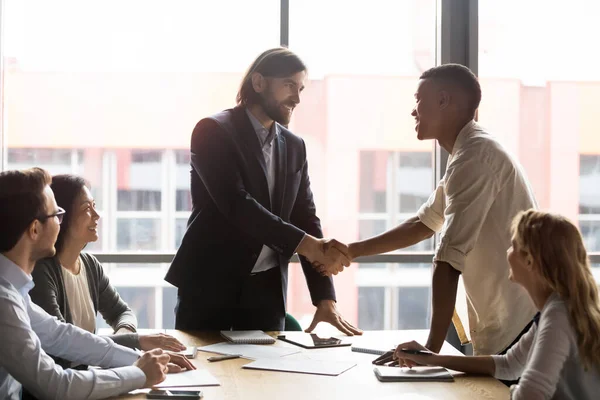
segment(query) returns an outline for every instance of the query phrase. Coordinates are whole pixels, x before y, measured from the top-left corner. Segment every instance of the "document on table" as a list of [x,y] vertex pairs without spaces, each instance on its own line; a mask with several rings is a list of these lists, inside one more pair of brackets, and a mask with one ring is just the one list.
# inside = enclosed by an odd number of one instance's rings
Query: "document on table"
[[241,368],[252,369],[291,372],[320,375],[337,376],[346,371],[356,366],[356,363],[350,362],[320,361],[322,360],[306,360],[283,358],[277,358],[273,359],[261,359],[245,365]]
[[272,346],[244,344],[237,344],[225,342],[215,344],[206,346],[198,347],[199,351],[230,355],[231,354],[241,354],[243,359],[244,358],[253,360],[265,358],[277,358],[301,352],[298,349]]
[[162,382],[154,386],[154,388],[168,388],[185,387],[208,386],[220,386],[219,382],[207,369],[196,369],[198,370],[183,371],[183,372],[167,374],[166,379]]

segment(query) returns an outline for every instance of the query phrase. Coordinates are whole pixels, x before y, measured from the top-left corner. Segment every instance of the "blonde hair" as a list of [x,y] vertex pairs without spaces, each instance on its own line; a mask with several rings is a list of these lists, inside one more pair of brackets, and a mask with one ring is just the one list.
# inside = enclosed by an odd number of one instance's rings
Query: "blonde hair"
[[565,217],[550,213],[532,210],[520,212],[515,218],[512,227],[513,237],[520,250],[530,255],[539,267],[539,272],[550,288],[557,293],[566,304],[571,323],[575,331],[579,354],[583,362],[585,369],[595,366],[600,368],[600,306],[598,289],[590,268],[588,257],[578,228]]

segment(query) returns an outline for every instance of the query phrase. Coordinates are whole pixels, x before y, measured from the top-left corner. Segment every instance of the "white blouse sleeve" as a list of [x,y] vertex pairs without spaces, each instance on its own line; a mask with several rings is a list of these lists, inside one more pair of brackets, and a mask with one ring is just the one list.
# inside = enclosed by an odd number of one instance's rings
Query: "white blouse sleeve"
[[540,319],[535,340],[529,351],[530,355],[526,367],[522,372],[519,384],[511,387],[511,399],[518,400],[524,400],[551,399],[555,392],[564,365],[568,358],[572,348],[575,344],[571,326],[565,306],[562,302],[554,302],[546,305]]

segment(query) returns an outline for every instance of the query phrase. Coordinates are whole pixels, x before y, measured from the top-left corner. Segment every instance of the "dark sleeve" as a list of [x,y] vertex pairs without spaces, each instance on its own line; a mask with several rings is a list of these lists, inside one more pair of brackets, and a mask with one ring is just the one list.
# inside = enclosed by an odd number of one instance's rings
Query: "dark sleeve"
[[57,298],[65,296],[64,289],[56,277],[56,273],[52,259],[45,259],[37,262],[32,274],[35,286],[29,293],[32,301],[43,309],[49,314],[56,317],[59,321],[71,323],[73,321],[66,321],[64,314],[66,310],[62,310]]
[[191,149],[191,162],[193,169],[205,186],[212,200],[221,213],[225,217],[240,230],[288,258],[293,255],[297,246],[304,236],[305,232],[293,225],[285,222],[265,208],[249,194],[244,186],[236,159],[235,143],[225,130],[215,121],[211,119],[204,119],[197,124],[192,134]]
[[[306,149],[302,141],[305,162],[302,169],[301,181],[296,199],[291,214],[290,222],[305,232],[317,238],[323,237],[320,221],[316,214],[316,207],[314,203],[313,196],[310,186],[310,181],[308,173],[308,164],[306,160]],[[322,276],[314,269],[309,261],[305,257],[299,256],[311,297],[312,303],[316,306],[319,301],[324,300],[336,300],[335,291],[332,278]]]
[[140,349],[139,338],[139,334],[135,333],[130,333],[126,334],[121,334],[105,335],[116,343],[123,346],[134,349]]
[[110,283],[108,277],[104,274],[104,270],[98,261],[94,256],[88,254],[84,259],[91,269],[95,271],[94,276],[98,276],[96,283],[98,291],[98,311],[109,325],[116,331],[121,328],[127,328],[135,331],[137,327],[137,319],[132,311],[127,304],[123,301],[114,287]]

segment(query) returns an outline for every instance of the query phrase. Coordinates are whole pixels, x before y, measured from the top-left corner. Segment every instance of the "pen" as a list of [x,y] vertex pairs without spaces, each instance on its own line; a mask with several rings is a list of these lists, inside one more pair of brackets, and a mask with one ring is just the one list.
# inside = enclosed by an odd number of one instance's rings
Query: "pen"
[[400,349],[400,351],[406,353],[406,354],[419,355],[433,355],[433,353],[429,351],[423,350],[406,349],[402,348],[404,349]]
[[212,356],[207,358],[208,361],[211,362],[223,361],[224,360],[239,358],[241,357],[241,354],[230,354],[232,355],[228,355]]

